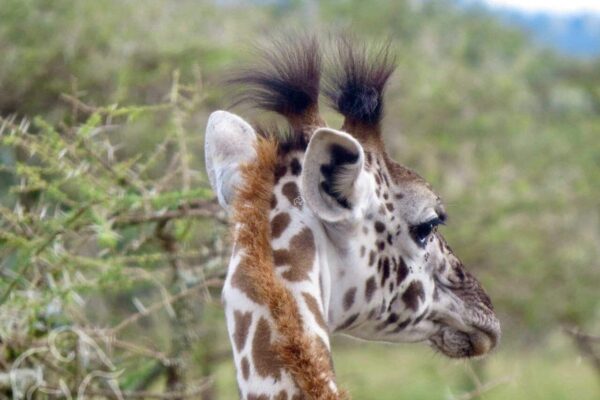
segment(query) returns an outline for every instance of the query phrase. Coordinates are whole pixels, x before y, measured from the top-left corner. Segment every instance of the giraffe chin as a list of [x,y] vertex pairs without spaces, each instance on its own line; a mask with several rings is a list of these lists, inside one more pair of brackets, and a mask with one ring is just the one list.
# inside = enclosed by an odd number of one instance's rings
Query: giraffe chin
[[446,326],[437,333],[429,338],[429,343],[440,352],[450,358],[469,358],[482,356],[490,352],[496,345],[499,337],[496,333],[474,327],[472,331],[468,332],[460,331],[452,327]]

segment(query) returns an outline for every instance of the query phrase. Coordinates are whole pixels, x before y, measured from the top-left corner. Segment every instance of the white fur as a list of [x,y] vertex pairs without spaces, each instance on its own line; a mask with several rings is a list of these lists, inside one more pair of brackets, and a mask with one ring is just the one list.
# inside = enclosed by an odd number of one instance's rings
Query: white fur
[[251,161],[257,157],[254,146],[257,139],[254,129],[243,119],[231,113],[224,111],[215,111],[210,115],[207,125],[205,139],[205,163],[211,186],[217,195],[220,205],[228,211],[236,189],[240,184],[239,167],[243,164]]
[[[312,211],[321,219],[328,222],[350,221],[361,217],[355,213],[363,209],[361,202],[366,201],[365,195],[368,191],[369,181],[363,172],[364,158],[364,152],[359,142],[347,133],[328,128],[321,128],[314,133],[308,146],[304,161],[304,167],[301,181],[303,197]],[[353,209],[349,210],[339,205],[336,200],[322,191],[321,186],[322,179],[321,166],[331,162],[330,146],[334,144],[340,145],[358,155],[358,159],[355,163],[342,166],[337,172],[333,190],[341,194],[351,202]]]

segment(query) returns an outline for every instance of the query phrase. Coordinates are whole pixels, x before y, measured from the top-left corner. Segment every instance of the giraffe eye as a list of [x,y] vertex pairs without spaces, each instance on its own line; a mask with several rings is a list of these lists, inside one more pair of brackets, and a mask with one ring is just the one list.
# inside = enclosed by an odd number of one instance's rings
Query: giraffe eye
[[418,244],[424,245],[427,239],[431,233],[437,225],[443,224],[443,220],[439,218],[435,218],[428,221],[411,227],[411,234]]

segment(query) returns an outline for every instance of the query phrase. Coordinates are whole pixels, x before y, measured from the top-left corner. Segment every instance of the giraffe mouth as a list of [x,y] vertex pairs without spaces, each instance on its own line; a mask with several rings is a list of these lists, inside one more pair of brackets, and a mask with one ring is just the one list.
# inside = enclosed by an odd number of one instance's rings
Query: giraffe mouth
[[438,332],[433,335],[429,338],[429,343],[437,350],[448,357],[453,358],[467,358],[483,356],[493,350],[498,343],[500,336],[500,325],[497,319],[494,317],[488,319],[487,324],[458,324],[442,323],[441,327]]

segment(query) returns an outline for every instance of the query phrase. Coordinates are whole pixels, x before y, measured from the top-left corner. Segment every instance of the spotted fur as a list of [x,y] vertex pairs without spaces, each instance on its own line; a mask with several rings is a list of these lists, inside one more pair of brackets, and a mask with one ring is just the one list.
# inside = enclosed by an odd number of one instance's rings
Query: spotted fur
[[[276,380],[280,379],[280,368],[285,367],[292,375],[296,383],[304,393],[316,399],[340,399],[339,393],[331,389],[332,373],[328,361],[329,357],[318,343],[304,331],[296,300],[275,274],[271,240],[269,215],[274,176],[277,163],[277,150],[274,142],[260,140],[257,146],[257,159],[255,163],[244,166],[242,170],[244,184],[238,191],[234,204],[233,226],[237,245],[244,249],[243,261],[238,265],[235,275],[242,276],[237,281],[246,283],[239,288],[256,302],[267,305],[280,338],[278,342],[272,343],[269,325],[267,319],[260,319],[254,335],[252,350],[254,367],[260,376],[271,376]],[[303,236],[298,240],[306,240]]]
[[[469,273],[447,244],[436,226],[447,218],[443,204],[427,182],[415,172],[395,162],[387,155],[381,131],[385,87],[395,67],[387,45],[372,51],[344,40],[338,42],[325,94],[344,117],[343,132],[314,131],[325,124],[319,114],[320,56],[316,39],[304,38],[294,43],[278,42],[264,57],[266,64],[257,69],[247,70],[232,80],[249,88],[241,99],[286,117],[291,129],[282,131],[257,128],[256,160],[241,167],[241,184],[235,196],[232,219],[235,245],[223,294],[241,395],[245,399],[342,399],[347,394],[337,387],[329,347],[329,333],[339,332],[365,339],[398,342],[426,341],[449,357],[470,357],[487,353],[496,345],[501,331],[491,301],[475,277]],[[316,201],[324,201],[330,209],[341,210],[345,219],[322,218],[311,197],[306,197],[307,181],[320,190]],[[336,137],[314,163],[304,162],[318,138]],[[316,181],[302,180],[308,174],[317,177]]]

